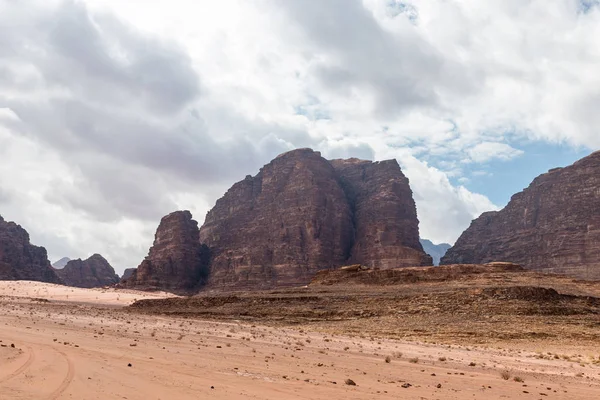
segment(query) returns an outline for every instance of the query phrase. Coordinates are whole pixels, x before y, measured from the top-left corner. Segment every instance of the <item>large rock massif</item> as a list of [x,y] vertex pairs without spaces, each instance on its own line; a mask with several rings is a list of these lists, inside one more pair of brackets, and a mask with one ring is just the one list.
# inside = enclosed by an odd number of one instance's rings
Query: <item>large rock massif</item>
[[175,292],[186,293],[195,291],[205,283],[208,275],[209,251],[208,247],[200,243],[198,224],[192,217],[190,211],[177,211],[162,218],[156,233],[154,243],[150,250],[148,255],[138,268],[133,271],[129,277],[121,281],[120,286],[124,287],[151,290],[163,289]]
[[263,167],[255,177],[249,176],[237,183],[220,199],[208,214],[200,232],[200,241],[209,246],[212,254],[209,283],[211,288],[242,289],[259,289],[308,283],[317,271],[336,267],[349,263],[361,263],[369,266],[385,268],[408,266],[431,265],[431,257],[425,254],[419,242],[418,225],[415,206],[407,179],[402,173],[396,161],[371,162],[354,159],[329,161],[311,149],[299,149],[281,155]]
[[568,167],[554,169],[538,177],[523,191],[514,195],[506,207],[501,211],[484,213],[472,223],[442,259],[442,264],[473,263],[485,263],[491,261],[507,261],[517,263],[527,268],[541,271],[566,274],[585,279],[600,279],[600,152],[596,152]]
[[115,271],[105,258],[98,254],[95,254],[85,260],[78,259],[68,261],[66,265],[61,269],[57,269],[56,273],[66,285],[83,288],[91,288],[109,286],[115,285],[119,282],[119,278]]
[[22,227],[13,222],[7,222],[0,216],[0,280],[28,280],[55,283],[62,283],[51,266],[45,248],[32,245],[28,234]]

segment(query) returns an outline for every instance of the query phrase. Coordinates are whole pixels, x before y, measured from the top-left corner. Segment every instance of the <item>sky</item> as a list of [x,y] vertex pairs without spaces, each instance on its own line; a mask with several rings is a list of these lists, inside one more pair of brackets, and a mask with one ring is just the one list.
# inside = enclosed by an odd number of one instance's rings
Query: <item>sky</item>
[[501,208],[537,176],[551,168],[568,165],[600,147],[600,0],[411,0],[166,0],[0,0],[0,216],[19,223],[29,232],[33,243],[47,248],[51,262],[63,257],[86,258],[95,252],[104,255],[119,272],[138,265],[148,252],[160,217],[179,209],[189,209],[200,224],[217,199],[235,182],[253,174],[278,154],[295,148],[311,147],[329,158],[397,159],[410,181],[417,207],[421,236],[436,242],[453,243],[480,213]]

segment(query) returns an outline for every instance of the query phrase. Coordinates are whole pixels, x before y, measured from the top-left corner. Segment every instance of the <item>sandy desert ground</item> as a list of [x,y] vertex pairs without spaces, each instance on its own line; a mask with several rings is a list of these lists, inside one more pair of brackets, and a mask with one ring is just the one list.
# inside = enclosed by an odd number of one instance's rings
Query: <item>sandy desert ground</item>
[[[127,291],[75,289],[30,282],[0,282],[0,399],[7,399],[298,399],[599,399],[600,395],[600,365],[593,363],[594,349],[600,356],[600,349],[571,347],[572,356],[539,358],[539,352],[519,348],[422,343],[356,335],[352,337],[324,332],[304,326],[284,327],[262,326],[256,323],[239,321],[221,322],[171,316],[159,316],[136,313],[124,307],[134,299],[168,296]],[[349,378],[357,385],[345,384]],[[501,376],[507,370],[508,380]]]

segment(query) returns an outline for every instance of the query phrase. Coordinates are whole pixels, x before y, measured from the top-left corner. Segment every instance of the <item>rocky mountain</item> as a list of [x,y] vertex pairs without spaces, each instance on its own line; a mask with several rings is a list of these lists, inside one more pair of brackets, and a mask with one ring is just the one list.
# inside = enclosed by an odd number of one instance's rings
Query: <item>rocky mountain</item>
[[48,259],[46,250],[42,247],[35,246],[31,244],[29,234],[19,225],[13,222],[7,222],[0,215],[0,280],[28,280],[55,283],[61,283],[61,279],[57,276]]
[[162,218],[156,233],[153,245],[150,249],[148,255],[138,268],[134,270],[130,276],[121,280],[119,286],[123,287],[150,290],[163,289],[183,293],[188,293],[198,289],[207,280],[210,254],[208,247],[200,243],[198,224],[192,217],[190,211],[177,211]]
[[446,243],[435,244],[429,240],[425,239],[420,239],[420,242],[425,252],[432,257],[434,266],[438,266],[441,259],[451,247],[451,245]]
[[600,279],[600,152],[596,152],[566,168],[556,168],[538,177],[523,191],[513,196],[505,208],[496,212],[486,212],[474,221],[442,259],[442,264],[471,263],[485,263],[491,261],[510,261],[531,269],[549,272],[566,274],[585,279]]
[[353,241],[349,260],[347,262],[385,269],[406,266],[432,265],[431,257],[425,254],[420,243],[416,208],[409,182],[402,172],[396,160],[376,162],[355,159],[341,160],[330,160],[344,193],[353,219]]
[[129,268],[125,269],[121,278],[123,280],[130,278],[133,274],[135,272],[136,268]]
[[423,252],[419,239],[416,211],[408,181],[395,160],[375,162],[354,159],[328,161],[312,149],[298,149],[281,155],[263,167],[255,177],[249,176],[232,186],[208,214],[200,232],[200,241],[209,247],[212,255],[209,281],[211,288],[254,289],[303,284],[307,284],[317,271],[351,263],[359,263],[380,268],[431,265],[432,259]]
[[78,259],[69,261],[64,268],[56,270],[56,273],[67,286],[86,288],[91,288],[108,286],[112,286],[119,282],[119,278],[115,271],[105,258],[98,254],[95,254],[85,260]]
[[60,269],[64,268],[71,259],[67,257],[64,257],[59,260],[53,263],[52,266],[52,267],[56,269]]

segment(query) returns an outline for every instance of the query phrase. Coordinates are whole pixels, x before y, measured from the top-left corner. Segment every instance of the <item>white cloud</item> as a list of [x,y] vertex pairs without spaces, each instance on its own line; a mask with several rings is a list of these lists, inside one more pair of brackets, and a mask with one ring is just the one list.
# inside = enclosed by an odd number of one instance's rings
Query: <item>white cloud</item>
[[507,161],[513,158],[520,156],[524,154],[523,150],[516,149],[504,143],[494,142],[483,142],[477,144],[466,152],[470,155],[471,160],[477,163],[481,163],[496,159]]

